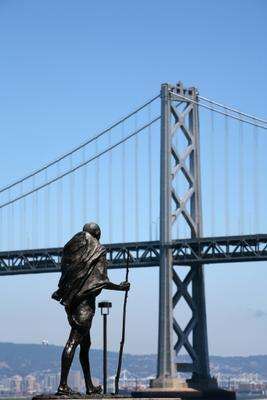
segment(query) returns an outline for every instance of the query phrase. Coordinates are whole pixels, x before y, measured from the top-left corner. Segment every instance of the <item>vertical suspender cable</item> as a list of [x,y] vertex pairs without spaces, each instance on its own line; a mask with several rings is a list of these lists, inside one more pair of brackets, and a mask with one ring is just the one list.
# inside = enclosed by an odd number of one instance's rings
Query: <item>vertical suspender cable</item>
[[[82,208],[83,210],[82,215],[83,223],[84,225],[87,221],[87,168],[86,164],[83,168],[82,173]],[[83,150],[83,162],[85,161],[86,157],[86,148],[84,145]]]
[[[138,181],[139,177],[138,172],[138,135],[135,135],[135,160],[134,158],[135,164],[135,240],[138,241],[139,237],[139,199],[138,186],[139,188]],[[135,114],[135,130],[137,130],[137,114]]]
[[0,249],[2,252],[4,248],[3,243],[3,236],[4,238],[3,231],[3,211],[1,207],[0,212]]
[[[36,193],[33,193],[31,197],[32,207],[31,211],[32,213],[32,217],[31,238],[31,244],[33,250],[35,247],[35,213],[36,215],[35,208],[36,204],[35,203],[35,197]],[[35,176],[33,176],[32,179],[32,188],[34,191],[35,187]]]
[[243,152],[244,142],[243,127],[243,123],[241,120],[239,123],[239,234],[243,234],[244,232],[244,173]]
[[258,130],[256,126],[254,126],[253,133],[253,165],[254,163],[252,174],[253,172],[253,180],[254,186],[253,191],[254,215],[253,228],[254,232],[253,233],[255,234],[260,232],[259,206],[259,198],[260,200],[259,191],[259,141]]
[[[109,153],[109,169],[108,167],[109,183],[108,181],[109,187],[108,189],[109,193],[108,197],[109,199],[109,207],[108,205],[109,211],[109,240],[111,244],[112,242],[112,213],[113,209],[112,204],[112,150],[110,150]],[[109,140],[108,141],[110,147],[111,145],[111,133],[109,130],[108,135]]]
[[15,205],[13,202],[11,205],[11,243],[10,243],[12,251],[14,249],[15,235],[17,234],[17,230],[15,229],[14,220],[14,215],[15,211],[14,209]]
[[[74,215],[75,211],[74,206],[75,185],[75,177],[74,172],[69,174],[69,182],[70,188],[69,186],[70,192],[70,235],[73,235],[74,231],[74,219],[75,221]],[[70,156],[70,169],[74,168],[73,167],[73,158],[71,154]]]
[[[20,202],[20,248],[22,249],[24,246],[24,241],[25,229],[23,213],[24,211],[23,206],[25,199],[22,199]],[[20,195],[24,194],[23,193],[23,182],[21,182],[20,185]]]
[[[225,204],[225,234],[228,235],[230,234],[229,228],[229,136],[228,115],[226,115],[225,116],[225,136],[224,161],[225,165],[224,178],[224,187],[225,185],[224,192],[225,196],[224,200]],[[225,110],[225,113],[227,114],[227,110]]]
[[[152,214],[153,216],[152,207],[152,142],[151,125],[149,125],[148,130],[148,203],[149,223],[149,240],[152,241]],[[151,120],[151,104],[149,104],[148,107],[148,115],[149,123]]]
[[[96,163],[96,183],[96,221],[99,225],[100,223],[99,217],[100,219],[99,210],[99,193],[100,189],[99,184],[99,159],[97,156]],[[98,143],[96,139],[95,146],[95,152],[97,155],[98,151]]]
[[[49,247],[50,241],[50,237],[49,239],[50,233],[50,186],[49,184],[46,188],[45,193],[45,242],[47,245],[47,247]],[[45,180],[47,183],[48,179],[48,170],[46,167],[45,172]]]
[[[214,145],[214,137],[215,133],[214,120],[214,113],[212,109],[210,113],[211,121],[211,130],[210,151],[210,162],[211,182],[211,235],[214,236],[215,232],[215,171],[214,152],[215,150]],[[212,105],[211,106],[213,109]]]
[[[27,229],[26,208],[26,199],[25,196],[22,200],[22,248],[23,246],[26,250],[27,244]],[[22,189],[23,191],[23,188]]]
[[[34,248],[38,248],[38,232],[39,228],[38,223],[38,191],[37,191],[33,193],[32,198],[33,203],[32,214],[32,247]],[[35,176],[33,176],[33,190],[35,187]]]
[[[62,183],[62,179],[59,179],[57,183],[57,218],[58,216],[57,225],[57,238],[58,246],[61,246],[62,244],[62,240],[63,220],[63,207],[64,205],[62,191],[63,193]],[[60,173],[60,162],[58,162],[57,165],[57,174],[59,177]]]
[[38,211],[39,205],[39,199],[38,197],[39,193],[37,190],[34,194],[35,198],[35,244],[36,248],[39,248],[39,215]]
[[[7,223],[8,241],[8,249],[11,250],[11,246],[12,226],[11,221],[12,223],[11,212],[11,205],[9,205],[7,211]],[[9,188],[8,193],[8,201],[12,200],[11,199],[11,191]]]
[[[125,142],[123,142],[122,145],[122,241],[125,242],[126,238],[126,171],[125,152]],[[121,136],[123,140],[125,133],[125,129],[124,122],[122,122],[122,129]]]

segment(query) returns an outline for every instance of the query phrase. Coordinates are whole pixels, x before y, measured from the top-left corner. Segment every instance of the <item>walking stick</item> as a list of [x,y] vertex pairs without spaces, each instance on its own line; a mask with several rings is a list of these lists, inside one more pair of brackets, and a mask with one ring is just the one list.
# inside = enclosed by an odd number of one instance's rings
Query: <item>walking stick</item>
[[[121,372],[122,360],[124,346],[125,338],[126,317],[126,311],[128,295],[128,289],[125,293],[124,298],[123,313],[122,330],[122,334],[120,344],[118,363],[117,371],[115,379],[115,394],[118,394],[119,390],[119,381]],[[126,277],[125,281],[128,282],[129,268],[129,251],[127,251],[127,256],[126,273]]]

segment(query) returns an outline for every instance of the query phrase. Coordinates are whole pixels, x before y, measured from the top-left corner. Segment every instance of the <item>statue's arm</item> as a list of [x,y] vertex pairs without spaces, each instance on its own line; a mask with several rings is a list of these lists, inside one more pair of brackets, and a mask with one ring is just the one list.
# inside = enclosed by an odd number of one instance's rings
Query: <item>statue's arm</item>
[[105,289],[109,290],[122,291],[128,291],[130,288],[130,284],[127,282],[121,282],[120,284],[116,284],[112,282],[109,281],[107,274],[107,269],[108,263],[106,259],[106,254],[100,258],[100,259],[98,263],[98,267],[101,271],[102,269],[102,273],[106,278],[106,282],[104,288]]
[[106,289],[110,290],[123,291],[128,291],[130,288],[130,283],[126,282],[121,282],[120,284],[116,284],[111,282],[107,282],[105,288]]

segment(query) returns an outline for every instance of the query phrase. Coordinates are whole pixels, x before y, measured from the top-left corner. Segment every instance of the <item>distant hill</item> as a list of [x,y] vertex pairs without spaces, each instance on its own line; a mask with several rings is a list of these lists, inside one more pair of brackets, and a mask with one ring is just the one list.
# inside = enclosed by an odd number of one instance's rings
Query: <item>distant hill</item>
[[[0,378],[17,374],[24,376],[30,373],[45,371],[58,372],[60,368],[60,362],[62,347],[53,345],[26,344],[0,343]],[[263,377],[267,378],[267,355],[256,355],[258,356],[240,357],[225,357],[211,356],[210,359],[213,373],[220,372],[228,374],[251,373],[257,373]],[[138,355],[124,354],[123,367],[138,377],[146,377],[155,374],[156,370],[156,355]],[[97,378],[101,379],[102,369],[102,350],[91,350],[91,360],[93,375]],[[109,352],[109,374],[114,375],[117,365],[117,353],[113,352]],[[79,369],[78,352],[74,361],[73,369]],[[180,361],[186,361],[187,357],[182,357]]]
[[267,355],[255,355],[253,356],[249,356],[245,357],[237,356],[227,357],[211,356],[210,358],[211,368],[214,370],[218,369],[222,373],[229,374],[234,373],[232,374],[243,373],[257,373],[263,377],[267,379]]
[[[10,376],[17,374],[24,376],[32,372],[38,372],[45,371],[58,372],[60,369],[60,361],[63,348],[60,346],[51,345],[27,344],[0,343],[0,378],[4,376]],[[135,374],[141,377],[146,377],[155,373],[156,363],[156,355],[135,355],[125,354],[123,358],[123,367]],[[102,351],[92,349],[90,352],[90,358],[93,374],[96,378],[100,378],[102,373]],[[109,370],[109,374],[113,375],[115,373],[117,365],[117,353],[113,352],[108,352]],[[73,369],[76,370],[80,369],[78,357],[79,350],[77,350],[73,365]]]

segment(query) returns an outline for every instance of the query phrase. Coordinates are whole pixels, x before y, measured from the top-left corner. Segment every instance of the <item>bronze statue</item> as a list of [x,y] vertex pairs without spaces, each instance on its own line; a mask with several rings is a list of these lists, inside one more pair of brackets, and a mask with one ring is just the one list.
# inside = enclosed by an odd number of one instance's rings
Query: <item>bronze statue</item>
[[89,351],[91,343],[90,336],[90,330],[95,310],[95,299],[103,289],[124,291],[128,291],[130,287],[129,283],[123,282],[118,285],[109,281],[107,274],[107,264],[105,247],[99,243],[101,232],[100,227],[94,223],[84,224],[83,231],[78,233],[64,246],[61,263],[61,276],[58,286],[58,290],[52,294],[52,298],[60,302],[65,308],[71,329],[70,335],[62,354],[61,365],[61,377],[57,395],[71,395],[75,394],[67,384],[68,376],[75,352],[78,345],[80,345],[80,361],[84,376],[86,388],[86,394],[101,393],[102,389],[101,386],[94,386],[91,377],[89,357]]

